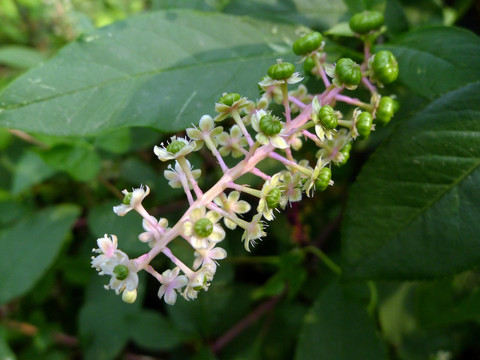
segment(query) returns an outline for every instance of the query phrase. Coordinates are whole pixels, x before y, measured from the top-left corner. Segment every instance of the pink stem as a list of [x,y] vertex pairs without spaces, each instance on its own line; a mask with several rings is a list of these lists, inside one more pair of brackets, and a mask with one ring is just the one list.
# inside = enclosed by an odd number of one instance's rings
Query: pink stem
[[291,95],[289,95],[288,100],[293,103],[297,106],[302,109],[306,107],[307,105],[305,104],[297,98]]
[[369,80],[365,77],[362,78],[362,83],[367,87],[372,94],[375,94],[377,91],[375,86],[371,84]]

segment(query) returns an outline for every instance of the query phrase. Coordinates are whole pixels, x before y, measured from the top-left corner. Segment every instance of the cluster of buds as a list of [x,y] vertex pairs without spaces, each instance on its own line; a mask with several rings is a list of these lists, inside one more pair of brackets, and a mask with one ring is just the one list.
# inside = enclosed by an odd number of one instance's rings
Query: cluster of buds
[[[309,197],[333,184],[331,167],[344,165],[349,157],[353,139],[368,137],[376,125],[386,125],[394,114],[395,101],[390,97],[381,96],[376,88],[394,81],[398,75],[398,66],[393,54],[384,50],[370,56],[371,39],[379,30],[383,23],[383,14],[379,22],[378,13],[363,13],[353,21],[352,30],[357,29],[358,37],[365,40],[365,60],[361,65],[348,58],[339,59],[335,64],[327,63],[322,34],[317,32],[307,33],[293,44],[293,51],[301,57],[306,73],[324,83],[325,91],[310,95],[303,84],[289,91],[289,85],[295,85],[303,80],[293,64],[279,60],[268,69],[267,75],[258,83],[262,90],[260,99],[254,102],[236,93],[223,94],[215,105],[216,117],[204,115],[197,126],[186,129],[186,137],[172,137],[168,143],[155,146],[153,150],[160,161],[170,163],[164,175],[172,188],[183,188],[190,206],[173,227],[169,227],[167,219],[158,219],[148,213],[141,203],[151,189],[143,186],[130,192],[124,190],[125,197],[123,203],[112,210],[121,217],[133,209],[143,218],[144,232],[139,235],[139,240],[147,244],[150,251],[133,260],[117,248],[117,238],[113,235],[98,239],[97,257],[92,257],[92,266],[102,274],[112,276],[106,289],[114,289],[127,302],[135,302],[139,271],[145,270],[159,281],[158,297],[173,306],[179,294],[187,300],[195,299],[200,291],[207,290],[215,275],[219,260],[226,258],[227,252],[220,246],[226,235],[225,229],[243,228],[242,241],[247,252],[264,236],[267,222],[274,219],[275,212],[285,208],[289,203],[301,201],[304,195]],[[193,167],[186,157],[204,146],[209,150],[223,171],[223,176],[206,192],[196,183],[202,171]],[[178,238],[188,242],[194,252],[195,261],[189,266],[176,257],[168,247],[169,243]],[[294,157],[305,141],[310,141],[318,147],[315,162]],[[363,84],[370,92],[371,98],[369,103],[341,94],[346,90],[352,90]],[[274,174],[265,174],[256,166],[266,159],[272,159],[282,164],[283,170]],[[172,261],[172,268],[159,272],[149,264],[160,252]],[[239,179],[248,172],[262,180],[263,186],[257,189],[240,183]],[[333,108],[338,101],[353,105],[351,115],[345,119],[341,113]],[[283,114],[279,116],[270,111],[272,102],[283,106]],[[229,168],[224,160],[227,155],[239,160],[235,166]],[[258,200],[253,208],[247,201],[239,199],[246,194]]]

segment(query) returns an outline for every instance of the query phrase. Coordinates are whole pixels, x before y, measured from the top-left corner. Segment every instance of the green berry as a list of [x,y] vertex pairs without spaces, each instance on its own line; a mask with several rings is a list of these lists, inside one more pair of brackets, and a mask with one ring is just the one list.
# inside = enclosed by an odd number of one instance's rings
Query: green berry
[[286,62],[278,61],[277,64],[271,65],[267,72],[267,73],[269,77],[275,80],[284,80],[292,76],[295,71],[295,68],[293,64]]
[[325,167],[320,170],[320,171],[318,176],[315,182],[315,189],[319,191],[324,191],[328,186],[331,179],[331,172],[330,168],[326,167]]
[[385,125],[389,123],[394,114],[394,110],[395,104],[393,99],[389,97],[385,96],[380,99],[378,107],[376,113],[375,123],[379,124],[380,125]]
[[173,141],[169,144],[168,145],[166,149],[169,152],[175,154],[181,150],[186,144],[183,142],[178,140],[174,140],[176,141]]
[[241,98],[241,95],[237,93],[231,93],[223,96],[219,99],[219,103],[221,103],[228,106],[231,106],[237,101]]
[[318,32],[312,32],[296,40],[293,45],[293,52],[297,55],[305,55],[315,50],[320,47],[323,40],[323,36]]
[[132,197],[132,193],[131,192],[127,192],[129,193],[125,194],[124,198],[122,202],[125,205],[130,205]]
[[195,232],[198,236],[203,237],[207,237],[211,235],[213,231],[213,223],[207,218],[202,218],[195,222],[194,229]]
[[313,69],[314,69],[316,65],[314,59],[313,59],[310,57],[307,57],[303,63],[303,68],[306,74],[310,75],[311,74]]
[[364,138],[368,137],[371,131],[371,129],[373,121],[372,115],[368,112],[363,112],[358,116],[357,120],[356,127],[359,134],[362,138]]
[[338,119],[335,113],[335,111],[332,107],[328,105],[325,105],[321,107],[318,115],[321,122],[326,129],[333,129],[337,127],[338,123]]
[[341,82],[347,85],[355,86],[359,84],[362,78],[361,70],[359,65],[349,58],[343,58],[337,61],[335,69],[335,73]]
[[365,11],[360,13],[355,14],[350,20],[349,24],[352,31],[359,34],[365,34],[373,30],[380,28],[384,23],[384,17],[382,13],[377,11]]
[[113,270],[113,272],[115,275],[116,279],[120,280],[124,280],[127,278],[129,271],[129,269],[124,265],[116,265]]
[[270,115],[265,115],[260,119],[259,123],[259,127],[262,133],[263,133],[268,136],[272,136],[276,135],[280,133],[282,129],[282,125],[278,118],[275,117]]
[[272,209],[276,208],[279,204],[281,197],[281,190],[277,188],[274,188],[267,194],[266,201],[269,208]]
[[340,167],[346,164],[350,156],[350,153],[352,146],[351,142],[347,142],[349,143],[346,143],[340,151],[340,152],[343,156],[343,160],[341,161],[336,162],[336,165]]
[[398,64],[394,56],[390,51],[386,50],[382,50],[375,54],[373,62],[373,69],[375,76],[380,82],[384,84],[388,84],[396,80],[398,76],[399,71]]

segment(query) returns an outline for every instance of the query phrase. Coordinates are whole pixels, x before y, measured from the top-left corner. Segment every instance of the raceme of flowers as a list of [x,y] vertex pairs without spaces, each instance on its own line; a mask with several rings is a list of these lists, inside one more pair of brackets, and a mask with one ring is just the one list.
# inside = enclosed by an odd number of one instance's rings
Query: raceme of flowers
[[[252,101],[236,93],[224,94],[215,105],[216,116],[203,115],[198,126],[187,129],[184,137],[172,136],[169,142],[155,147],[153,151],[160,161],[170,163],[164,175],[172,188],[183,188],[190,206],[181,218],[171,228],[167,219],[153,217],[141,204],[150,191],[147,185],[130,191],[124,190],[124,202],[113,209],[118,216],[123,216],[134,209],[143,219],[142,224],[145,231],[139,234],[139,241],[148,244],[147,252],[134,260],[119,249],[116,235],[107,235],[97,240],[98,248],[93,250],[96,254],[92,259],[92,266],[102,275],[111,276],[106,288],[114,290],[126,302],[135,302],[139,271],[145,270],[159,281],[158,296],[171,306],[176,303],[178,294],[187,300],[195,299],[201,291],[207,291],[215,275],[219,262],[227,257],[227,251],[222,246],[227,230],[238,228],[244,229],[241,239],[247,252],[266,235],[267,223],[290,203],[301,201],[303,196],[310,196],[332,185],[332,166],[342,166],[348,160],[352,142],[358,137],[366,138],[377,125],[385,125],[393,115],[394,101],[391,97],[381,96],[376,88],[391,80],[374,68],[376,54],[370,55],[370,42],[382,31],[374,29],[366,35],[358,35],[365,40],[365,62],[356,65],[351,59],[340,59],[334,64],[327,63],[323,39],[320,33],[307,34],[295,42],[293,51],[301,57],[306,73],[324,83],[325,91],[313,95],[301,84],[302,78],[293,65],[279,60],[268,69],[268,73],[259,84],[263,91],[259,100]],[[208,190],[201,189],[197,182],[202,172],[193,168],[187,156],[205,146],[216,160],[224,175]],[[195,258],[192,264],[185,264],[172,253],[168,246],[174,239],[189,242]],[[296,158],[295,154],[306,140],[319,146],[315,162]],[[371,92],[371,101],[367,103],[342,94],[346,90],[353,89],[360,85],[364,86]],[[266,174],[256,166],[267,158],[283,164],[283,170],[274,174]],[[160,253],[169,258],[172,264],[170,269],[155,270],[149,263]],[[260,178],[264,185],[260,188],[253,188],[237,180],[247,172]],[[351,118],[347,119],[333,107],[338,101],[353,105]],[[270,109],[272,103],[283,105],[282,114],[274,114]],[[239,160],[235,166],[229,168],[223,159],[228,156]],[[246,194],[258,200],[252,204],[241,198]],[[293,84],[298,87],[289,90]]]

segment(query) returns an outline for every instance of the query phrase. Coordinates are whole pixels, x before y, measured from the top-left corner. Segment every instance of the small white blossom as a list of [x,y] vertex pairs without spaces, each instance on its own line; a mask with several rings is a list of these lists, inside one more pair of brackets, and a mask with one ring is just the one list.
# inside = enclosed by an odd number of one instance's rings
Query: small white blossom
[[177,289],[185,287],[188,283],[187,277],[183,275],[179,275],[180,270],[177,266],[172,270],[167,270],[162,273],[161,278],[161,282],[162,284],[158,292],[158,297],[161,299],[163,296],[165,303],[170,305],[174,305],[176,301],[177,297]]
[[134,188],[132,192],[128,192],[126,189],[122,191],[125,196],[123,204],[113,207],[113,211],[119,216],[123,216],[133,209],[135,209],[140,206],[144,198],[149,195],[150,191],[150,187],[141,185],[141,187],[137,189]]
[[[196,146],[195,141],[190,141],[184,138],[177,138],[176,136],[172,136],[166,148],[162,142],[161,146],[154,146],[154,152],[161,161],[166,161],[176,159],[180,157],[184,157],[195,150]],[[171,144],[177,144],[179,149],[175,152],[169,151],[168,149]]]
[[225,238],[225,231],[218,223],[221,217],[221,215],[216,212],[212,211],[207,212],[204,206],[192,210],[187,221],[186,220],[183,226],[183,231],[185,236],[189,237],[192,245],[195,249],[203,249],[208,248],[210,242],[217,243],[221,241]]
[[193,265],[193,269],[197,269],[201,266],[210,265],[214,273],[217,266],[217,260],[221,260],[227,257],[227,252],[223,248],[215,247],[217,245],[214,243],[210,243],[207,249],[197,249],[194,254],[195,258]]
[[199,270],[194,273],[189,279],[188,284],[185,289],[182,295],[186,300],[194,299],[197,298],[198,292],[202,290],[208,291],[209,283],[213,278],[215,272],[210,265],[205,265]]
[[[173,188],[183,188],[182,181],[188,183],[189,188],[192,189],[192,184],[187,181],[186,175],[178,162],[179,161],[175,161],[175,169],[170,165],[168,166],[168,170],[165,170],[164,173],[165,178],[169,181],[168,184]],[[201,169],[197,169],[193,170],[193,167],[188,160],[186,160],[187,164],[191,171],[191,173],[195,180],[199,178],[201,174]]]
[[286,141],[282,136],[284,134],[285,130],[282,122],[282,128],[279,134],[272,135],[268,135],[262,132],[260,125],[260,121],[263,116],[270,115],[266,111],[262,110],[258,110],[252,117],[252,126],[257,133],[256,138],[259,143],[263,145],[268,145],[266,144],[271,143],[275,148],[284,149],[290,147]]
[[244,243],[245,249],[250,252],[250,244],[255,245],[255,240],[259,239],[262,237],[266,236],[266,234],[263,230],[266,225],[261,221],[262,217],[262,214],[256,214],[252,220],[246,228],[243,234],[241,239]]
[[214,122],[212,118],[208,115],[204,115],[200,120],[198,129],[195,127],[186,129],[187,134],[190,138],[196,142],[196,146],[195,150],[198,150],[202,148],[206,138],[210,138],[216,147],[217,143],[215,137],[223,132],[223,127],[214,127]]
[[[164,232],[169,230],[168,225],[168,220],[164,218],[161,218],[157,221],[156,217],[150,216],[150,221],[144,218],[142,222],[142,225],[145,231],[145,232],[141,233],[138,237],[141,242],[148,243],[149,247],[153,247],[158,240],[160,240]],[[152,223],[156,224],[156,226],[153,226]]]
[[301,185],[302,173],[298,172],[293,173],[289,171],[283,171],[281,176],[281,180],[283,184],[285,198],[286,197],[289,203],[301,201],[302,197]]
[[230,133],[223,132],[216,137],[216,139],[221,146],[218,150],[222,156],[227,156],[231,153],[233,158],[240,158],[243,154],[240,149],[248,145],[247,141],[238,125],[233,125],[230,129]]
[[271,86],[275,86],[285,84],[285,83],[290,84],[295,84],[303,80],[303,78],[299,72],[294,72],[289,78],[282,80],[277,80],[270,78],[267,74],[259,84],[262,88]]
[[[249,203],[243,200],[239,200],[240,192],[236,191],[231,191],[228,196],[222,195],[226,198],[218,197],[213,200],[215,204],[222,208],[233,217],[237,214],[244,214],[250,211],[251,207]],[[228,218],[224,216],[224,223],[226,227],[232,230],[236,228],[237,224]]]

